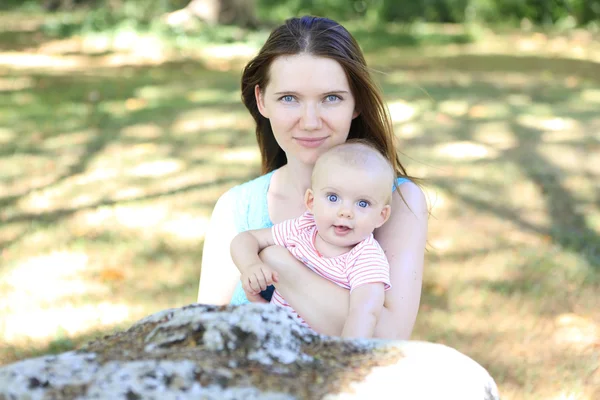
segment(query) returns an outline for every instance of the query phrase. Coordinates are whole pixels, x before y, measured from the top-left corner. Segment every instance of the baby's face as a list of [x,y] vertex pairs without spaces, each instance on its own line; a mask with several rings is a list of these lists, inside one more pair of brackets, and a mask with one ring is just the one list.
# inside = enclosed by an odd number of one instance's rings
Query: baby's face
[[375,229],[384,223],[389,215],[390,207],[387,202],[392,192],[392,185],[385,176],[378,171],[371,171],[364,169],[330,164],[326,168],[322,168],[314,179],[312,187],[312,205],[308,194],[307,204],[314,215],[319,234],[323,240],[335,246],[350,248],[368,237]]

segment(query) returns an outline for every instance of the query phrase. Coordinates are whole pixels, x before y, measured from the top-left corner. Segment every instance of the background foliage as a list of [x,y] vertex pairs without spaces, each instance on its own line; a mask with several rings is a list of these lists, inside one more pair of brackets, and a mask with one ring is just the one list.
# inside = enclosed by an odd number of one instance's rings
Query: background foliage
[[[480,22],[485,23],[517,23],[526,20],[534,24],[565,24],[569,26],[581,26],[600,21],[600,0],[349,0],[255,0],[257,14],[261,21],[280,20],[289,16],[308,13],[327,16],[331,18],[344,21],[365,18],[373,22],[405,22],[420,21],[446,23]],[[149,25],[157,16],[186,6],[190,0],[32,0],[24,2],[17,0],[5,0],[0,5],[0,9],[28,8],[50,11],[91,7],[95,10],[84,19],[88,28],[101,29],[121,22],[125,20],[134,21],[142,25]]]

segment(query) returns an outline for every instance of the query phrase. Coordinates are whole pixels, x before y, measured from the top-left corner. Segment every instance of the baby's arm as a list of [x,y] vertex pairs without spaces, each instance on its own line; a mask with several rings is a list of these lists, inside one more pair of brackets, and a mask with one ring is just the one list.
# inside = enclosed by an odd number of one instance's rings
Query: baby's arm
[[277,274],[261,261],[258,255],[260,251],[269,246],[274,245],[274,240],[271,228],[264,228],[266,229],[253,230],[242,232],[235,236],[230,245],[231,256],[234,263],[241,273],[241,280],[243,288],[247,293],[256,294],[265,289],[274,282],[277,282]]
[[355,337],[368,338],[373,337],[375,327],[384,304],[384,283],[368,283],[355,288],[350,295],[350,303],[348,315],[342,333],[342,337]]

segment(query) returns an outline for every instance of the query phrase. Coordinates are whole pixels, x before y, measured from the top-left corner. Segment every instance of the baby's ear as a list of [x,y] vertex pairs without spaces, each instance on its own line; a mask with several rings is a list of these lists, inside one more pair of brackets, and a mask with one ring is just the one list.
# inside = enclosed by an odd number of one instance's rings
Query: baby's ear
[[382,226],[389,218],[391,214],[391,206],[388,204],[383,207],[379,216],[380,220],[376,226],[376,228],[378,228]]
[[308,210],[312,212],[314,201],[314,195],[311,189],[310,188],[306,190],[305,197],[305,205]]

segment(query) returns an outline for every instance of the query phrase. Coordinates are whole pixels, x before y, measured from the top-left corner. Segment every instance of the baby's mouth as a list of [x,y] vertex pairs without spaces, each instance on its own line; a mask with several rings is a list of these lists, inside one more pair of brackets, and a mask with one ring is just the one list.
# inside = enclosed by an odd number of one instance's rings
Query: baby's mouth
[[351,228],[346,226],[340,225],[334,225],[334,229],[335,233],[339,235],[343,235],[351,231]]

